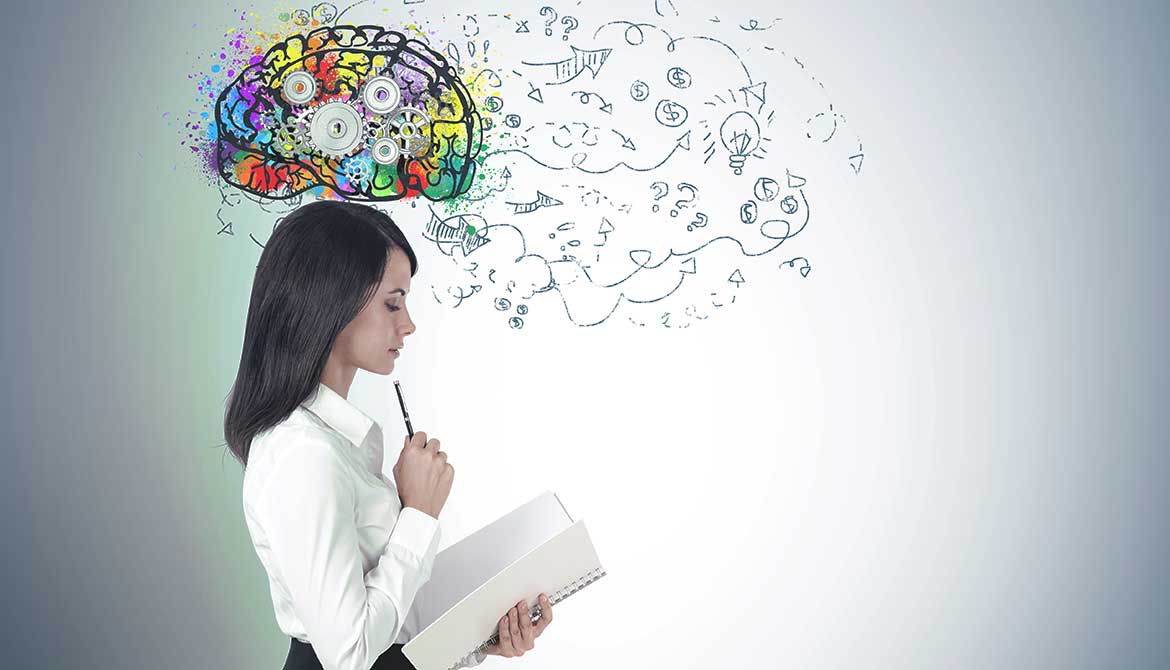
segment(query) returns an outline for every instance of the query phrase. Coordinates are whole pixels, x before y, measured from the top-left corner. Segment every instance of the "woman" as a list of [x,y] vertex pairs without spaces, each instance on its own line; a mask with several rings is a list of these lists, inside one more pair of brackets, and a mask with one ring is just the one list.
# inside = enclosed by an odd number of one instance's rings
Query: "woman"
[[[357,369],[387,376],[393,369],[406,337],[416,330],[405,305],[418,260],[401,231],[387,215],[373,208],[349,202],[320,201],[302,206],[281,221],[261,254],[252,289],[239,369],[225,413],[225,440],[244,468],[243,503],[246,523],[260,561],[267,572],[278,627],[292,638],[285,669],[359,670],[412,668],[400,648],[420,631],[409,611],[418,590],[429,578],[440,535],[437,519],[452,486],[454,470],[439,442],[420,431],[403,443],[390,483],[382,476],[383,448],[381,427],[346,399]],[[462,666],[475,666],[488,655],[522,656],[552,620],[551,603],[541,594],[542,619],[532,625],[524,599],[500,618],[500,643],[459,661]]]

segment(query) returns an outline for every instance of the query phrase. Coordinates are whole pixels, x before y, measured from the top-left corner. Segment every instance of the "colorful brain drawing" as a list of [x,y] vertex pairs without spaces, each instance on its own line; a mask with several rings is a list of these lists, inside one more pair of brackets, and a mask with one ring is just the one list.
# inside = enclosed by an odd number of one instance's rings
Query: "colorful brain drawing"
[[323,27],[273,45],[260,61],[243,70],[218,97],[215,108],[217,169],[225,181],[252,194],[281,200],[315,187],[326,187],[347,200],[392,201],[419,195],[433,201],[457,197],[471,188],[482,143],[482,122],[467,88],[444,57],[421,42],[377,25]]

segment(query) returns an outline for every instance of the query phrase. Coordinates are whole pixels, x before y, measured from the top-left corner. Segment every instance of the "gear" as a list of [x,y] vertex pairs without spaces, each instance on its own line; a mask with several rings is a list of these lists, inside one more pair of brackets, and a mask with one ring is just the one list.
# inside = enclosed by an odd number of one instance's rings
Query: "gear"
[[361,99],[366,110],[374,114],[389,114],[397,108],[401,101],[401,92],[399,87],[393,79],[384,75],[380,75],[371,78],[365,84],[362,89]]
[[414,156],[421,156],[429,151],[431,143],[431,120],[424,112],[412,108],[406,107],[397,110],[386,118],[388,129],[387,136],[394,140],[403,154]]
[[388,136],[389,129],[384,117],[379,116],[375,116],[367,119],[367,143],[372,146],[377,140]]
[[276,151],[283,156],[293,158],[303,152],[307,148],[304,135],[295,123],[288,121],[278,125],[274,134],[274,139],[271,146]]
[[288,74],[285,78],[281,88],[283,96],[287,102],[293,105],[304,105],[310,102],[316,97],[317,89],[316,79],[310,72],[299,70]]
[[259,131],[268,130],[278,130],[280,124],[275,113],[271,111],[255,115],[254,128]]
[[309,122],[311,118],[312,114],[311,108],[297,108],[289,118],[292,123],[294,123],[304,134],[307,138],[310,126]]
[[392,165],[396,163],[401,154],[401,152],[396,142],[389,138],[384,137],[375,140],[371,148],[371,154],[375,162],[384,165]]
[[354,106],[346,102],[335,101],[323,104],[311,110],[308,122],[309,127],[308,138],[313,149],[328,157],[340,158],[353,154],[362,147],[362,140],[365,136],[364,118]]
[[348,157],[342,161],[340,168],[340,173],[346,177],[350,182],[364,188],[369,182],[373,175],[373,171],[367,160],[356,157]]

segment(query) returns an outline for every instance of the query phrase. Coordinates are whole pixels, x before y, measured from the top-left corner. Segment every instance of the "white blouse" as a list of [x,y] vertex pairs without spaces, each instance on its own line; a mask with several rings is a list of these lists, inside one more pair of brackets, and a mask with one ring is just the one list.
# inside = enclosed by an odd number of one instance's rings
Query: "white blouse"
[[[440,538],[439,520],[413,507],[402,507],[394,482],[383,477],[383,434],[378,424],[326,385],[320,383],[315,393],[277,425],[254,436],[243,480],[243,513],[256,552],[267,573],[277,624],[283,633],[311,644],[325,670],[368,670],[392,643],[407,643],[421,630],[411,607],[421,586],[429,579]],[[479,652],[464,658],[459,666],[470,667],[483,662],[485,655]]]

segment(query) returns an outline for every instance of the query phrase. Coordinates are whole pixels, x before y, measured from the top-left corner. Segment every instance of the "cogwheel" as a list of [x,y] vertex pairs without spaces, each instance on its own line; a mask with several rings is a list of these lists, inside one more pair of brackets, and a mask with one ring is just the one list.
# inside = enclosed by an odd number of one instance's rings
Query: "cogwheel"
[[265,112],[256,114],[254,128],[259,131],[273,129],[278,129],[280,123],[273,112]]
[[431,144],[431,120],[425,112],[404,106],[388,116],[386,122],[388,127],[387,136],[395,140],[403,154],[413,156],[425,155],[429,151]]
[[367,143],[372,144],[378,139],[389,137],[391,129],[386,117],[382,116],[375,116],[367,120]]
[[361,99],[364,107],[373,114],[388,114],[394,111],[399,105],[401,101],[401,91],[394,79],[384,75],[379,75],[371,78],[362,86]]
[[371,147],[370,152],[375,162],[384,165],[392,165],[396,164],[401,154],[401,150],[393,139],[387,137],[383,137],[374,141]]
[[323,104],[310,111],[308,121],[308,142],[313,149],[328,157],[340,158],[353,154],[362,147],[362,141],[365,136],[365,127],[363,117],[356,107],[346,102],[336,101]]
[[312,108],[297,108],[292,114],[289,119],[290,122],[295,124],[303,133],[307,138],[310,126],[309,122],[312,115]]
[[303,105],[309,103],[316,97],[317,89],[316,78],[309,72],[301,70],[289,73],[285,78],[281,88],[283,96],[288,103],[295,105]]
[[289,121],[278,124],[271,147],[278,153],[287,157],[295,157],[307,148],[305,140],[306,136],[295,123]]
[[369,182],[373,175],[372,169],[367,160],[356,157],[348,157],[342,161],[340,168],[340,173],[346,177],[351,183],[358,184],[363,187]]

